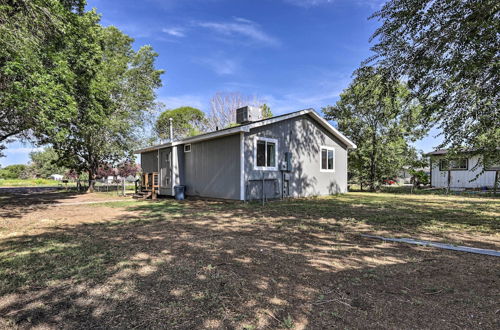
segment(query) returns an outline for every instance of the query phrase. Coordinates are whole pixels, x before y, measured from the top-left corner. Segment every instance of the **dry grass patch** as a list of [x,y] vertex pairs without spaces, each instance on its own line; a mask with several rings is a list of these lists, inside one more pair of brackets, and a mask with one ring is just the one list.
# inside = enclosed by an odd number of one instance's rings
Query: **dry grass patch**
[[466,235],[470,244],[479,241],[498,248],[499,199],[488,199],[391,195],[354,193],[342,196],[271,203],[263,207],[253,204],[201,200],[144,202],[129,201],[86,205],[62,206],[65,200],[91,197],[56,195],[42,197],[50,207],[40,205],[33,196],[33,205],[16,204],[16,198],[0,199],[10,210],[2,215],[0,238],[0,326],[24,328],[213,328],[244,329],[287,328],[304,329],[333,328],[498,328],[498,295],[498,260],[491,257],[361,239],[359,231],[425,235],[438,239],[454,235]]

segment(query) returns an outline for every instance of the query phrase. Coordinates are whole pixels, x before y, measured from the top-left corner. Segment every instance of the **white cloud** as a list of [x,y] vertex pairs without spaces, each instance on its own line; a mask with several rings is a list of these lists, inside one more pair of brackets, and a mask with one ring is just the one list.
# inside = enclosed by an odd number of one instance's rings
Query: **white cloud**
[[197,22],[196,25],[213,31],[221,35],[232,37],[245,37],[251,41],[262,44],[275,46],[279,44],[278,40],[264,32],[260,26],[260,25],[253,21],[244,18],[234,17],[233,21],[225,22]]
[[4,151],[5,154],[25,154],[36,151],[42,151],[45,149],[42,147],[20,147],[16,148],[9,148],[5,150]]
[[183,28],[173,27],[171,28],[163,28],[162,31],[163,32],[169,35],[176,37],[185,37],[185,31]]
[[239,68],[239,64],[236,60],[222,57],[218,56],[219,57],[203,58],[196,61],[207,66],[214,71],[217,75],[231,75],[236,73]]

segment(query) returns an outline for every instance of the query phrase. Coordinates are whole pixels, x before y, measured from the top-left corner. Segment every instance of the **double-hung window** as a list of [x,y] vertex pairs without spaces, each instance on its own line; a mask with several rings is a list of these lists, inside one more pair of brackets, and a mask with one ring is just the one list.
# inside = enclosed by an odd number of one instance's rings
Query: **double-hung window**
[[278,141],[276,139],[257,137],[255,140],[254,150],[255,168],[257,170],[277,170]]
[[320,152],[321,163],[320,164],[320,170],[323,172],[334,172],[335,170],[335,149],[332,147],[328,147],[322,146]]

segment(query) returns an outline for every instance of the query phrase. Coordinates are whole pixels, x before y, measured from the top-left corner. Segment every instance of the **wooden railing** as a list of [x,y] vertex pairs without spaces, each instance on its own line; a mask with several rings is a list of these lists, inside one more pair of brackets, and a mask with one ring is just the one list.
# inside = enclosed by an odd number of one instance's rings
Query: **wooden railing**
[[141,179],[141,191],[146,192],[151,192],[151,195],[152,199],[156,199],[157,195],[159,192],[160,184],[159,179],[158,172],[153,172],[149,173],[143,173]]

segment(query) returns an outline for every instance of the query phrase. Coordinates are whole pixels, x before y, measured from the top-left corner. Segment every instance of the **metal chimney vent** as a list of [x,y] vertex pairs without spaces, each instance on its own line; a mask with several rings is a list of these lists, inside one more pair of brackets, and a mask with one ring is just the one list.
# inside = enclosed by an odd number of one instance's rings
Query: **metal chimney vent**
[[262,116],[262,111],[260,107],[249,106],[245,106],[236,110],[236,120],[237,124],[243,124],[263,119]]

